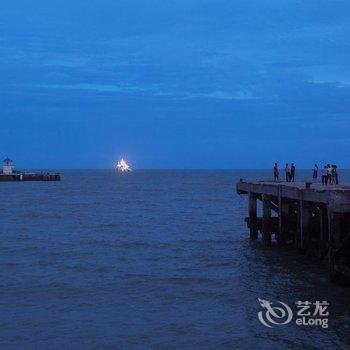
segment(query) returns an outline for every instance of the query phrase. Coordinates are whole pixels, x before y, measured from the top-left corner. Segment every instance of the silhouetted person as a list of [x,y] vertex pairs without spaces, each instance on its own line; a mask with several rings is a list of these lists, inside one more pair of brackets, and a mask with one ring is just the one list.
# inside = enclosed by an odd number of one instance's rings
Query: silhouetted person
[[313,179],[316,180],[318,176],[318,168],[317,164],[314,164],[313,175]]
[[334,165],[331,165],[331,184],[335,184],[335,170]]
[[287,163],[285,168],[285,172],[286,182],[290,182],[291,176],[291,168],[290,168],[288,163]]
[[338,186],[339,181],[338,178],[338,174],[337,167],[338,166],[334,165],[335,169],[335,182]]
[[335,164],[335,184],[338,185],[339,184],[338,169],[338,168]]
[[331,184],[332,180],[332,168],[329,163],[328,165],[327,163],[327,183],[330,184]]
[[336,165],[332,165],[331,168],[331,174],[332,184],[338,184],[338,178],[337,167]]
[[323,185],[327,185],[328,176],[327,165],[325,165],[322,171],[322,183]]
[[295,173],[296,169],[294,163],[292,163],[291,166],[291,170],[290,175],[291,173],[290,180],[290,181],[294,182],[295,180]]
[[279,172],[277,163],[275,163],[273,168],[274,180],[275,181],[279,181]]

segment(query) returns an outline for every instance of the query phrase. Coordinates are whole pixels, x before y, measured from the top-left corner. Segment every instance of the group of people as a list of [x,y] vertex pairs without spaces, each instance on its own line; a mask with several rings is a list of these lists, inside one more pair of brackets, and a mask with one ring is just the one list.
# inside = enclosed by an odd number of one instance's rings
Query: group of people
[[[337,166],[333,164],[333,165],[328,164],[323,167],[322,173],[322,184],[326,185],[329,184],[338,184],[339,182],[338,177]],[[295,177],[296,168],[293,162],[289,167],[288,162],[285,167],[285,178],[286,182],[295,182]],[[273,167],[274,181],[279,181],[279,175],[280,175],[277,162]],[[313,174],[312,178],[316,181],[318,177],[318,171],[319,173],[318,165],[314,164]]]
[[[287,162],[285,169],[285,176],[286,182],[294,182],[295,180],[295,176],[296,168],[293,162],[290,167],[288,163]],[[273,169],[274,177],[274,181],[279,181],[279,172],[278,165],[279,164],[275,163]]]
[[[329,184],[337,184],[339,183],[338,176],[337,167],[334,163],[333,165],[328,164],[327,163],[322,170],[322,184],[326,185]],[[314,165],[313,178],[316,180],[318,176],[318,168],[317,164]]]

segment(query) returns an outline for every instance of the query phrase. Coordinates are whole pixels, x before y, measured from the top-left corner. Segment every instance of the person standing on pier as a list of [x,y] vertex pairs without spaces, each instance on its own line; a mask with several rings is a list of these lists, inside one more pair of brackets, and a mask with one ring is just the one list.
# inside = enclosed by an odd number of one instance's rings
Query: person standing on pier
[[290,178],[290,182],[295,182],[295,171],[296,169],[294,163],[292,163],[291,166],[290,175],[291,173]]
[[335,169],[335,183],[337,186],[339,182],[338,178],[338,174],[337,167],[338,166],[334,165]]
[[338,184],[338,179],[337,166],[333,164],[331,168],[331,174],[332,184]]
[[277,163],[275,163],[273,168],[274,180],[274,181],[278,182],[276,181],[279,181],[279,172]]
[[288,163],[287,162],[285,169],[286,182],[290,182],[291,176],[291,168],[290,168]]
[[327,183],[330,184],[332,183],[332,168],[329,163],[328,165],[327,163]]
[[323,185],[327,185],[328,176],[327,165],[325,165],[322,171],[322,183]]
[[313,175],[313,179],[316,180],[318,176],[318,168],[317,164],[314,164]]

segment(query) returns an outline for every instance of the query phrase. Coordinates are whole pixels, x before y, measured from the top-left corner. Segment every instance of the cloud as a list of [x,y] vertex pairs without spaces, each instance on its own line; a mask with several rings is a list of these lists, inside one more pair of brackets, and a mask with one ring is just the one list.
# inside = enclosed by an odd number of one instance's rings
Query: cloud
[[65,85],[57,84],[34,84],[31,86],[36,88],[53,89],[57,89],[80,90],[90,90],[99,92],[116,93],[137,93],[145,91],[145,90],[139,87],[124,85],[118,85],[98,84],[78,83],[76,84]]
[[255,96],[250,91],[239,91],[235,92],[225,91],[201,92],[188,92],[184,91],[180,92],[176,91],[164,91],[153,86],[149,87],[145,87],[126,85],[91,84],[85,83],[81,83],[79,84],[64,85],[56,84],[33,84],[31,87],[43,89],[57,89],[78,90],[82,91],[86,90],[104,93],[111,93],[146,94],[155,97],[168,97],[182,99],[202,99],[237,100],[256,100],[260,98]]

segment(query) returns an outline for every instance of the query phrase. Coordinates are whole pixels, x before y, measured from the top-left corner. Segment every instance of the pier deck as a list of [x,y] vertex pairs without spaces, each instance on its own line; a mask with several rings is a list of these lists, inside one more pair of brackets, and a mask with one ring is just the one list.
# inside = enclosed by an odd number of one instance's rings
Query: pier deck
[[[323,185],[319,183],[303,182],[288,183],[284,182],[251,182],[239,181],[236,186],[237,193],[249,195],[249,213],[246,219],[250,232],[250,238],[253,240],[257,239],[260,232],[266,245],[271,245],[273,235],[279,245],[292,244],[299,250],[313,255],[317,255],[323,260],[327,259],[331,278],[336,279],[342,275],[350,278],[350,184],[328,185]],[[261,217],[258,217],[258,199],[262,204],[262,210]]]

